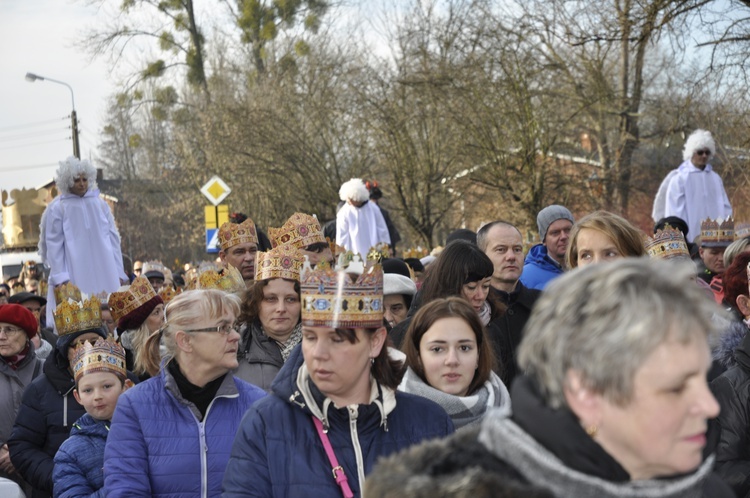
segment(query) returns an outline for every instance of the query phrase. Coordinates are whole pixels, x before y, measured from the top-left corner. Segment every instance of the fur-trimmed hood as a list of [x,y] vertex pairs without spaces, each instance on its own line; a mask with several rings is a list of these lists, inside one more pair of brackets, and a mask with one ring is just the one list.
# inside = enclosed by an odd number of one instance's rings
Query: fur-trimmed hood
[[731,321],[728,326],[721,334],[717,345],[713,353],[713,359],[727,369],[729,369],[737,363],[735,351],[741,343],[748,331],[747,325],[741,321]]

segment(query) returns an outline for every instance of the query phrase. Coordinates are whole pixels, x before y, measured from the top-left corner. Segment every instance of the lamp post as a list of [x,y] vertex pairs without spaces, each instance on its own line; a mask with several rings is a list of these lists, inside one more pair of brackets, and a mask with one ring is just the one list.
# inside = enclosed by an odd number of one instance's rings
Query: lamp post
[[30,82],[34,82],[38,80],[43,81],[48,81],[66,86],[70,90],[72,103],[71,124],[73,144],[73,154],[76,158],[80,158],[79,136],[77,118],[75,107],[73,90],[71,86],[65,82],[27,72],[25,76],[25,79]]

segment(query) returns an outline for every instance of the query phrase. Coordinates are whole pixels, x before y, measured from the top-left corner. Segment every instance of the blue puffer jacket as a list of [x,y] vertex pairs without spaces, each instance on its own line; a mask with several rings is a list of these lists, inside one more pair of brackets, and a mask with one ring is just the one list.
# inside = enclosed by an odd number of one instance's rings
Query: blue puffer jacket
[[266,394],[261,389],[227,374],[201,422],[199,412],[195,405],[183,398],[169,369],[164,367],[160,375],[143,382],[120,396],[113,418],[104,458],[105,491],[107,497],[207,497],[220,496],[222,480],[235,434],[243,416],[253,403]]
[[[60,446],[68,437],[73,423],[85,414],[85,410],[75,399],[72,392],[75,386],[74,379],[68,368],[69,364],[67,354],[69,344],[76,338],[89,330],[70,334],[60,337],[56,344],[54,353],[47,357],[43,366],[43,375],[38,376],[24,391],[22,400],[8,444],[13,465],[19,473],[33,488],[32,498],[50,497],[53,490],[52,474],[54,465],[54,457]],[[104,332],[96,330],[103,337],[107,336]]]
[[537,244],[530,249],[525,261],[522,274],[520,278],[521,282],[527,287],[533,289],[543,290],[548,283],[556,277],[563,274],[563,269],[554,261],[549,256],[546,247],[542,244]]
[[333,477],[330,464],[311,417],[315,416],[322,421],[338,461],[344,470],[355,496],[360,496],[364,477],[372,471],[377,459],[428,439],[446,436],[454,431],[451,420],[442,408],[427,399],[383,388],[373,381],[370,404],[338,408],[310,382],[299,345],[292,353],[272,385],[272,395],[253,406],[243,419],[224,478],[224,497],[341,497],[341,491]]
[[103,461],[105,445],[109,431],[110,422],[95,419],[88,414],[84,415],[74,423],[69,437],[61,446],[54,458],[55,465],[53,473],[54,493],[54,498],[93,497],[104,497]]

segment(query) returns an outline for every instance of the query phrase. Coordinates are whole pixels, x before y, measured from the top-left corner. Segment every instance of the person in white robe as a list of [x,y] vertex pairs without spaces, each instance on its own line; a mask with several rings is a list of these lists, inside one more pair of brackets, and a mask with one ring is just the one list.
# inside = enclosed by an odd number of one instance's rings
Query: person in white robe
[[67,282],[72,282],[83,292],[89,294],[111,293],[117,290],[121,284],[127,282],[128,278],[124,271],[119,235],[114,218],[108,205],[99,195],[94,166],[88,161],[70,157],[60,163],[55,179],[60,194],[46,207],[41,220],[39,250],[43,263],[50,269],[48,285],[47,325],[55,324],[51,312],[56,308],[54,288]]
[[390,244],[391,240],[385,220],[378,206],[374,203],[369,202],[369,192],[362,179],[352,179],[343,184],[339,191],[340,199],[345,202],[337,214],[336,229],[336,244],[356,254],[361,254],[363,261],[371,248],[381,243]]
[[683,152],[684,161],[677,169],[675,173],[670,172],[671,178],[666,190],[666,199],[663,217],[674,216],[684,219],[688,226],[688,241],[692,242],[701,232],[701,222],[708,218],[713,220],[726,219],[732,215],[732,209],[721,178],[713,169],[709,161],[715,155],[716,147],[714,139],[709,131],[698,129],[687,138]]

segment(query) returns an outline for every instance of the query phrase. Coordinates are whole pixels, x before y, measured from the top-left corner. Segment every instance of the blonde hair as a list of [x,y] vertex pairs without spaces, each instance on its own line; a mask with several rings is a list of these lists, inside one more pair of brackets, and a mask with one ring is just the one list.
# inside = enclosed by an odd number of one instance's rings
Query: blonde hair
[[587,215],[575,223],[571,231],[566,257],[566,265],[571,269],[578,267],[578,246],[577,239],[582,229],[593,229],[606,235],[612,240],[620,254],[624,257],[638,257],[646,255],[646,251],[644,243],[645,234],[622,217],[610,212],[600,210]]
[[[178,350],[175,339],[175,332],[193,327],[196,323],[206,318],[220,319],[227,312],[232,313],[235,317],[239,317],[240,307],[240,300],[238,296],[214,289],[197,289],[183,292],[170,301],[165,308],[166,322],[162,328],[149,336],[143,349],[143,360],[148,372],[154,375],[160,370],[162,362],[166,365],[170,361],[178,357]],[[160,345],[164,346],[166,352],[163,358],[160,358]]]

